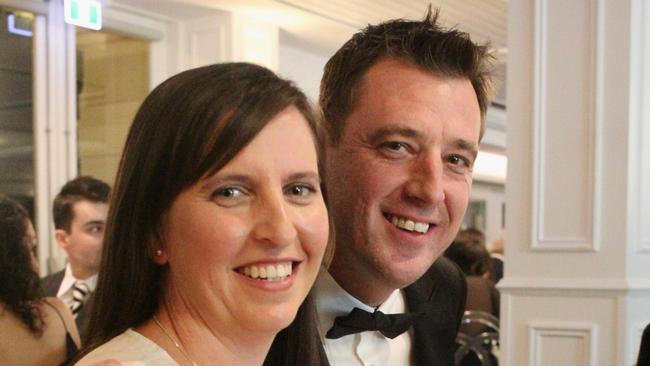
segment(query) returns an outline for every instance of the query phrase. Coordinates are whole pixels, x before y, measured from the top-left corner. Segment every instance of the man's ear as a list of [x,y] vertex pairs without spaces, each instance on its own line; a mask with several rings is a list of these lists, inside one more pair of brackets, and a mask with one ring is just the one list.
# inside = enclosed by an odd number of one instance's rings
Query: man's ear
[[56,229],[54,233],[55,239],[58,244],[61,248],[65,249],[68,247],[69,243],[69,236],[67,232],[65,230],[61,229]]

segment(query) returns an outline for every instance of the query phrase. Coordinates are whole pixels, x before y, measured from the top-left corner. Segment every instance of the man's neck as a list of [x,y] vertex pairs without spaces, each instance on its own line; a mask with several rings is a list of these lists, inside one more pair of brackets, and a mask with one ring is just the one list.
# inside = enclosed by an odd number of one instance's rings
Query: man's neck
[[96,274],[97,272],[90,271],[87,269],[79,266],[75,266],[71,264],[70,267],[72,274],[76,280],[86,280],[90,278]]
[[366,271],[362,270],[363,266],[359,265],[355,265],[347,261],[343,261],[335,255],[328,270],[333,279],[347,292],[354,297],[365,304],[374,307],[381,305],[391,294],[396,289],[385,285],[382,281]]

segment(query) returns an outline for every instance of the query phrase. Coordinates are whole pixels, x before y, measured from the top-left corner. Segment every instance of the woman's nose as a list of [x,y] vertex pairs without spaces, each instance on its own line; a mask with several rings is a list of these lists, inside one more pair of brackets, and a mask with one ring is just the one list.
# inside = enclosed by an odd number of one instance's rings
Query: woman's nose
[[270,197],[261,202],[256,209],[256,223],[253,231],[254,239],[278,246],[283,246],[288,245],[294,242],[297,236],[297,231],[287,209],[287,204],[283,196],[279,197]]

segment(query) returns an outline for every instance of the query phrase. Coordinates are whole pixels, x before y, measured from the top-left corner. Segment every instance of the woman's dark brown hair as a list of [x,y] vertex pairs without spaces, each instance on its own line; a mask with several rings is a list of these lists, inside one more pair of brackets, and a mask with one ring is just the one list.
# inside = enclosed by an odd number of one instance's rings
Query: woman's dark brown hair
[[[202,178],[213,174],[223,167],[255,137],[274,116],[288,107],[294,106],[304,115],[312,130],[317,149],[320,153],[318,128],[313,112],[304,94],[290,82],[280,78],[268,69],[248,63],[225,63],[188,70],[170,78],[154,89],[145,100],[136,115],[128,135],[122,156],[110,205],[95,302],[91,315],[90,346],[84,353],[150,318],[159,307],[166,268],[155,264],[152,258],[162,239],[162,222],[177,196]],[[284,342],[272,346],[271,354],[282,355],[282,361],[290,359],[308,359],[310,364],[319,364],[325,357],[321,349],[284,348]],[[301,309],[295,321],[306,333],[300,337],[318,337],[314,309]]]
[[29,329],[33,334],[41,334],[44,323],[38,306],[42,297],[38,274],[32,266],[31,254],[27,240],[27,230],[30,220],[27,212],[19,203],[8,197],[0,194],[0,300],[7,309],[14,313]]

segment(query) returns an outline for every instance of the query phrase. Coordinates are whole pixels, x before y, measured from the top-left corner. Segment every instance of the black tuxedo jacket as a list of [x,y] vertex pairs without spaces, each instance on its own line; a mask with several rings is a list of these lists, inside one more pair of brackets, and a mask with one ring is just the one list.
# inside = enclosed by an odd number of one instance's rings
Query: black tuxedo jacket
[[[90,310],[92,305],[94,296],[91,294],[85,302],[76,319],[76,323],[80,336],[82,346],[86,344],[86,340],[89,323]],[[55,273],[41,279],[40,284],[45,296],[52,297],[56,297],[65,273],[65,269]]]
[[461,320],[464,312],[467,290],[465,278],[461,270],[452,262],[441,256],[419,280],[404,289],[405,296],[409,311],[415,312],[424,311],[427,315],[413,326],[413,340],[411,358],[414,366],[453,366],[456,347],[456,338]]

